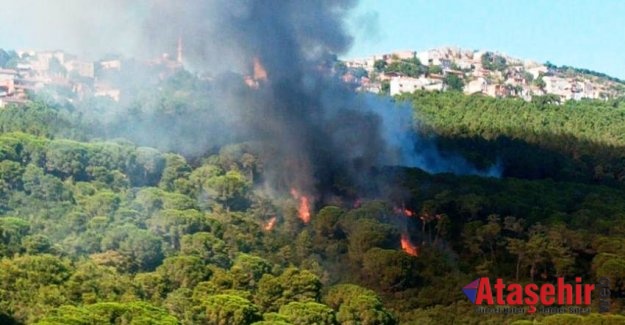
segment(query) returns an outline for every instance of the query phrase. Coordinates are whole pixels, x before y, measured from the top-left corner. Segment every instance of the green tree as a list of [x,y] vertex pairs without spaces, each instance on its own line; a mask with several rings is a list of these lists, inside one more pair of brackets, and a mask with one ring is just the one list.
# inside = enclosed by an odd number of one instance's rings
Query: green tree
[[507,67],[507,60],[502,56],[495,54],[491,52],[485,52],[481,58],[481,62],[484,68],[489,70],[498,71],[504,71]]
[[169,244],[167,248],[173,251],[178,251],[180,248],[180,241],[184,235],[198,232],[208,230],[208,226],[206,225],[204,215],[199,211],[190,209],[182,211],[171,209],[166,209],[158,212],[147,221],[148,228],[151,232],[160,236]]
[[231,262],[228,253],[228,249],[224,241],[207,232],[198,232],[190,235],[184,235],[181,240],[181,244],[180,253],[187,255],[192,255],[197,256],[207,264],[213,264],[222,267],[230,267]]
[[382,95],[390,95],[390,81],[386,80],[382,80],[384,81],[381,81],[381,85],[380,92]]
[[86,170],[88,158],[88,153],[87,148],[81,144],[76,142],[65,140],[53,140],[50,144],[46,153],[46,171],[63,178],[71,176],[80,180],[86,179]]
[[277,277],[266,273],[261,279],[258,286],[258,291],[255,297],[257,304],[265,311],[277,311],[282,306],[290,302],[297,301],[301,302],[310,301],[319,301],[320,296],[321,282],[317,276],[308,271],[302,270],[295,268],[288,268],[282,274]]
[[533,82],[534,85],[540,89],[544,91],[545,87],[546,87],[546,83],[544,80],[542,75],[539,75]]
[[372,324],[386,325],[397,324],[397,321],[391,313],[384,308],[380,299],[374,291],[352,284],[342,284],[331,287],[328,292],[324,297],[323,301],[335,310],[338,310],[337,319],[341,324],[353,324],[374,325]]
[[180,185],[182,184],[182,180],[188,178],[191,172],[191,167],[187,164],[186,160],[182,156],[174,154],[166,154],[165,157],[165,164],[159,184],[159,186],[165,190],[169,191],[180,190]]
[[135,302],[123,303],[105,302],[82,307],[68,306],[62,306],[40,321],[35,324],[41,325],[63,325],[67,324],[86,325],[127,324],[151,324],[176,325],[180,323],[175,317],[170,315],[164,310],[144,302]]
[[54,201],[71,200],[71,193],[67,190],[62,182],[57,178],[50,175],[45,175],[42,169],[31,164],[28,164],[22,177],[22,180],[25,193],[35,198],[47,201]]
[[394,61],[386,66],[384,70],[387,73],[397,73],[406,76],[415,78],[426,73],[427,72],[427,68],[421,64],[421,62],[416,58],[408,60],[398,60]]
[[434,74],[442,74],[443,72],[443,70],[441,66],[439,65],[429,65],[428,68],[428,73],[429,75]]
[[177,256],[166,258],[160,266],[155,270],[166,282],[171,291],[180,288],[189,288],[191,289],[201,282],[206,280],[210,277],[211,271],[202,262],[200,258],[193,256]]
[[52,244],[50,240],[47,236],[40,234],[33,235],[27,236],[22,240],[22,245],[26,254],[34,255],[35,254],[40,254],[53,253],[53,249]]
[[368,219],[364,219],[347,228],[349,257],[355,261],[361,261],[364,254],[372,248],[377,247],[389,248],[394,246],[399,240],[399,235],[394,227],[375,220]]
[[[50,291],[53,286],[61,286],[69,277],[73,270],[68,260],[59,258],[51,255],[25,255],[11,259],[3,258],[0,262],[0,313],[6,313],[13,316],[17,320],[21,322],[32,322],[32,320],[42,316],[42,306],[36,302],[40,298],[40,292],[45,291]],[[63,301],[55,298],[51,303]]]
[[2,160],[0,163],[0,180],[6,185],[6,190],[18,190],[22,188],[22,176],[24,172],[24,168],[17,162],[12,161],[8,160]]
[[194,309],[195,313],[195,323],[200,324],[231,325],[246,325],[251,324],[262,319],[257,307],[249,301],[237,295],[214,295],[203,298]]
[[237,171],[229,171],[224,175],[216,176],[209,179],[207,185],[210,190],[209,194],[213,197],[228,210],[232,207],[240,206],[245,203],[246,196],[249,189],[250,185],[246,178]]
[[365,253],[362,264],[362,275],[367,283],[377,288],[394,291],[398,291],[410,287],[418,282],[418,268],[415,258],[400,251],[394,250],[387,250],[375,247]]
[[91,261],[87,261],[79,264],[74,272],[65,283],[66,290],[65,294],[69,300],[78,303],[82,303],[91,304],[103,301],[114,301],[119,300],[128,292],[131,283],[128,277],[119,273],[116,269],[106,266],[101,266],[96,264]]
[[443,81],[444,85],[446,85],[448,90],[455,91],[462,91],[464,87],[464,83],[463,79],[454,74],[449,73],[444,77]]
[[287,318],[289,322],[295,325],[317,324],[320,325],[337,325],[336,315],[333,309],[325,305],[314,302],[292,302],[281,307],[279,313]]
[[374,69],[378,72],[383,72],[387,66],[388,65],[386,61],[382,60],[376,60],[374,63]]
[[162,245],[162,241],[157,237],[146,230],[140,229],[133,226],[126,226],[111,229],[102,240],[102,250],[117,250],[132,261],[133,269],[146,270],[153,270],[161,263],[163,258]]
[[616,254],[606,253],[601,253],[593,258],[593,265],[597,278],[605,277],[609,278],[612,289],[625,290],[625,268],[625,258]]
[[256,256],[245,254],[238,254],[234,261],[230,271],[235,281],[235,288],[240,289],[254,289],[265,273],[266,274],[270,274],[272,267],[271,263],[264,259]]
[[22,250],[22,240],[29,234],[30,228],[30,224],[26,221],[19,218],[11,217],[0,217],[0,256],[11,256],[20,253]]

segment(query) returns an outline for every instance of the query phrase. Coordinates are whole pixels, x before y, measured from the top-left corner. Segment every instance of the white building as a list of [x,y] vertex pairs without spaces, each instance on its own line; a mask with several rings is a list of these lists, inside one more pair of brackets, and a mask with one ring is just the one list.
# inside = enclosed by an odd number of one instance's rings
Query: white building
[[104,70],[121,70],[121,66],[122,66],[121,60],[104,60],[99,63],[101,68]]
[[488,83],[487,83],[485,78],[481,77],[479,77],[467,83],[463,90],[465,94],[484,93],[488,90],[487,89]]
[[444,85],[442,81],[435,81],[421,88],[424,90],[429,91],[441,91],[444,89]]
[[117,102],[121,101],[120,100],[121,94],[121,90],[108,85],[96,85],[96,88],[94,94],[95,97],[108,97]]
[[64,64],[66,57],[64,52],[58,51],[51,52],[38,52],[28,60],[31,65],[32,70],[42,73],[48,71],[50,68],[50,62],[53,58],[57,60],[60,64]]
[[0,97],[3,93],[5,97],[12,94],[15,92],[15,80],[17,76],[17,71],[8,69],[0,69]]
[[544,76],[543,79],[545,83],[545,91],[548,93],[557,95],[567,99],[571,98],[572,88],[572,84],[567,79],[553,76]]
[[74,72],[80,76],[88,78],[94,78],[95,74],[95,67],[93,62],[89,62],[73,60],[66,62],[65,67],[69,73]]
[[416,56],[423,65],[440,65],[441,61],[444,57],[439,51],[435,50],[426,50],[428,51],[418,52],[417,51]]
[[411,93],[416,90],[423,89],[432,83],[430,80],[424,77],[417,78],[405,77],[400,76],[391,78],[390,83],[390,95],[393,96],[402,93]]
[[537,66],[535,66],[530,68],[526,68],[526,71],[533,75],[534,79],[538,78],[540,74],[544,74],[548,72],[548,70],[545,66],[541,65]]

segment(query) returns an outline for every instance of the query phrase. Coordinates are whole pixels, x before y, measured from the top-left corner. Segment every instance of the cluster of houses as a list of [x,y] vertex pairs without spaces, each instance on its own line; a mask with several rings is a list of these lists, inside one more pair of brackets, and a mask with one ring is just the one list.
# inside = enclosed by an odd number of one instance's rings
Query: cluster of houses
[[[406,92],[414,92],[415,90],[440,91],[446,90],[447,86],[444,81],[446,75],[453,74],[459,77],[464,83],[463,92],[467,94],[482,94],[494,97],[519,97],[529,101],[533,96],[551,94],[559,96],[561,100],[604,99],[622,95],[622,91],[615,87],[615,82],[589,75],[575,74],[565,74],[533,61],[520,60],[503,54],[484,51],[465,50],[451,47],[447,47],[419,52],[404,51],[358,59],[347,60],[343,63],[349,68],[344,80],[355,84],[358,90],[378,93],[382,90],[384,83],[388,84],[390,96]],[[390,73],[376,69],[376,62],[381,60],[389,64],[398,61],[414,60],[415,57],[424,67],[436,67],[436,73],[425,73],[417,77],[404,75],[395,71]],[[495,69],[484,65],[483,55],[498,56],[505,64],[505,68]],[[354,79],[352,71],[365,70],[367,74]]]
[[[357,90],[378,93],[384,91],[394,95],[422,90],[431,91],[443,91],[448,89],[447,78],[454,74],[462,83],[462,91],[467,94],[482,94],[494,97],[519,97],[530,101],[533,96],[550,94],[558,96],[560,100],[603,99],[624,95],[625,86],[607,78],[578,73],[565,73],[553,67],[530,61],[520,60],[503,54],[447,47],[418,52],[403,51],[344,61],[346,71],[342,76],[344,81],[353,85]],[[118,102],[124,97],[123,71],[128,62],[116,57],[95,61],[84,60],[61,51],[18,51],[16,61],[10,67],[0,68],[0,107],[13,103],[27,102],[31,91],[50,90],[51,95],[72,101],[95,97],[105,97]],[[154,72],[157,79],[164,79],[183,68],[182,59],[182,42],[178,41],[177,56],[171,57],[166,54],[150,61],[140,62],[141,67]],[[397,70],[389,71],[380,68],[380,61],[388,67],[396,62],[417,65],[419,73],[403,73]],[[255,62],[255,74],[263,69],[259,62]],[[490,63],[493,56],[497,59],[496,65]]]
[[[39,91],[48,91],[49,95],[72,101],[95,97],[105,97],[118,102],[123,97],[123,89],[119,83],[119,76],[127,61],[120,58],[112,58],[95,61],[83,60],[73,55],[60,51],[17,51],[17,63],[10,67],[0,68],[0,108],[9,104],[21,104],[29,101],[29,93]],[[173,59],[167,55],[145,62],[140,63],[147,68],[156,68],[164,74],[170,75],[182,68],[182,58],[179,50],[178,57]]]

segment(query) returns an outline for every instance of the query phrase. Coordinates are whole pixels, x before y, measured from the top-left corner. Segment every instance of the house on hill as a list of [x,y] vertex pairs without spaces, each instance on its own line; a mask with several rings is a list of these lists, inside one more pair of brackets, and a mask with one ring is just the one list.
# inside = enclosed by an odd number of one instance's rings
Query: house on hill
[[8,69],[0,69],[0,97],[4,97],[12,95],[15,91],[15,81],[18,74],[16,70]]

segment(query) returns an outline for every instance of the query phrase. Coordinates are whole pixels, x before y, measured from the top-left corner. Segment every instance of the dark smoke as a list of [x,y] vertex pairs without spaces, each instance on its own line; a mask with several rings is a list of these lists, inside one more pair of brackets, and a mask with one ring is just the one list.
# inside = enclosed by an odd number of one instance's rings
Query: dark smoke
[[349,47],[352,40],[345,30],[345,15],[356,3],[352,1],[225,1],[221,2],[196,0],[185,2],[184,6],[172,1],[160,1],[153,9],[147,23],[150,39],[165,46],[173,44],[179,36],[183,38],[190,65],[219,75],[224,69],[248,73],[255,58],[261,62],[268,74],[268,80],[260,83],[259,90],[251,89],[232,79],[219,79],[225,89],[227,109],[240,119],[237,128],[251,138],[260,141],[264,147],[267,180],[272,187],[282,191],[293,187],[315,197],[328,193],[343,195],[341,185],[360,187],[366,186],[370,172],[376,166],[401,164],[422,167],[430,171],[475,172],[459,158],[454,165],[458,168],[450,170],[447,162],[434,154],[436,150],[429,148],[420,155],[415,151],[416,139],[411,132],[413,118],[409,107],[395,107],[389,102],[353,93],[328,74],[334,56],[344,53]]
[[382,117],[366,107],[366,103],[329,76],[328,71],[334,55],[342,53],[348,49],[351,41],[343,24],[346,12],[355,5],[355,1],[219,1],[186,1],[184,7],[171,1],[161,1],[153,8],[147,23],[150,41],[169,46],[179,37],[183,38],[190,66],[218,75],[226,70],[249,74],[254,58],[258,59],[267,71],[268,81],[261,81],[259,89],[251,89],[234,79],[218,78],[221,88],[226,88],[224,101],[238,119],[236,132],[241,132],[263,144],[266,179],[273,188],[281,191],[296,188],[308,195],[318,196],[327,191],[336,192],[332,185],[341,183],[354,184],[361,183],[360,176],[366,176],[373,166],[384,163],[390,153],[382,134]]
[[[210,96],[201,114],[170,121],[142,118],[133,120],[133,126],[120,123],[113,134],[127,136],[144,144],[158,142],[158,147],[190,154],[198,154],[228,142],[252,140],[261,143],[264,163],[265,180],[270,188],[286,194],[291,187],[322,201],[324,195],[347,195],[351,192],[366,191],[371,173],[376,167],[391,165],[419,167],[432,172],[480,173],[459,157],[445,158],[428,142],[415,136],[412,110],[376,96],[355,94],[330,74],[335,57],[349,50],[351,38],[346,31],[346,14],[356,5],[356,1],[318,0],[305,1],[237,0],[220,1],[200,0],[173,1],[163,0],[129,2],[114,0],[110,8],[125,8],[123,15],[127,33],[120,30],[118,38],[124,43],[151,53],[171,52],[180,38],[184,42],[184,65],[195,72],[210,75],[213,81],[211,87],[205,90]],[[243,81],[243,76],[252,74],[254,60],[261,62],[267,72],[268,80],[258,80],[258,88],[248,87]],[[196,135],[197,141],[189,143],[180,141],[179,134]],[[134,111],[118,111],[123,120]],[[111,25],[118,21],[110,16]],[[76,5],[76,0],[63,0]],[[136,22],[129,23],[129,16]]]

